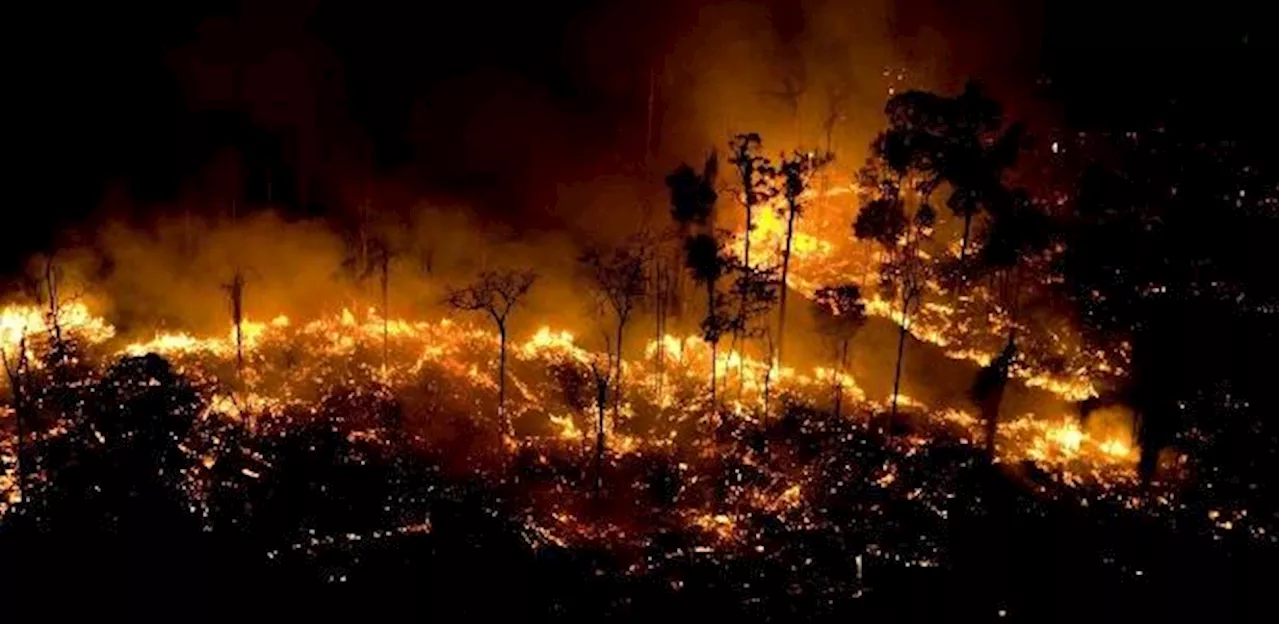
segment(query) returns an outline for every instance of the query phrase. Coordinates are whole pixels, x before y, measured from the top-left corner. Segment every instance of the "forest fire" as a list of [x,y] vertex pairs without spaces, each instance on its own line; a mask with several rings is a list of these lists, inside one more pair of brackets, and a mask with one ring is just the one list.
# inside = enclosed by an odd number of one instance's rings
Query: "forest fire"
[[[497,336],[485,330],[448,319],[430,322],[380,318],[373,309],[360,316],[346,309],[330,317],[301,322],[280,315],[268,322],[243,321],[241,331],[245,364],[236,372],[236,332],[233,326],[225,336],[200,337],[185,333],[156,332],[152,339],[116,346],[115,328],[77,303],[59,320],[63,328],[84,340],[90,348],[107,347],[122,356],[161,355],[173,361],[183,371],[207,385],[207,415],[268,419],[288,408],[309,406],[332,384],[394,387],[414,383],[425,367],[436,367],[484,394],[498,387],[484,355],[496,348]],[[646,359],[622,362],[629,376],[641,380],[617,416],[610,410],[605,423],[611,454],[669,446],[681,426],[708,417],[700,401],[685,402],[669,414],[671,431],[653,438],[626,436],[616,432],[615,417],[631,419],[642,404],[661,411],[682,396],[696,395],[710,354],[698,336],[682,338],[668,335],[645,346]],[[576,442],[595,437],[594,424],[589,414],[564,414],[571,409],[544,374],[559,364],[583,368],[606,355],[579,347],[572,333],[544,327],[512,348],[522,370],[511,379],[521,392],[512,409],[516,414],[545,414],[553,438]],[[1034,460],[1049,469],[1069,460],[1108,466],[1108,478],[1124,478],[1137,460],[1127,442],[1112,439],[1096,440],[1073,423],[1050,424],[1032,414],[1000,424],[1004,461]],[[742,417],[769,418],[763,404],[763,384],[768,364],[729,350],[717,354],[717,371],[738,394],[725,403],[730,411]],[[770,372],[777,394],[810,401],[824,402],[838,375],[853,403],[866,401],[853,376],[817,366],[805,372],[787,368]],[[49,333],[44,312],[34,307],[5,307],[6,351],[12,353],[24,336],[39,339]],[[976,417],[954,411],[943,418],[966,428],[962,435],[973,441],[981,438]],[[901,395],[898,403],[930,413],[932,408]],[[664,348],[667,368],[659,373],[655,355]],[[333,358],[343,358],[355,365],[334,367]],[[458,387],[459,394],[471,394],[465,387]]]
[[435,7],[331,2],[76,8],[48,36],[69,62],[35,49],[41,83],[15,90],[53,119],[27,122],[38,142],[17,151],[36,171],[17,178],[37,199],[0,237],[0,586],[19,621],[104,618],[118,608],[128,621],[203,619],[503,621],[1182,621],[1273,620],[1276,529],[1275,276],[1258,261],[1274,250],[1277,206],[1269,76],[1269,32],[1229,7],[1180,20],[1177,6],[1152,15],[1065,5],[817,0],[723,3],[619,1],[515,6],[457,5],[444,21]]

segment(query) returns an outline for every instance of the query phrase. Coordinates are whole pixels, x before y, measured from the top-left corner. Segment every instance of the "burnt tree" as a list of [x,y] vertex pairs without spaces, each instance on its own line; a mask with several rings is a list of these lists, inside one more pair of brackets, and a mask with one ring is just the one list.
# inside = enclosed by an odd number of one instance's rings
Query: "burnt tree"
[[445,303],[455,310],[485,313],[492,319],[498,330],[500,340],[498,382],[499,389],[498,406],[499,423],[504,435],[511,435],[513,431],[505,409],[506,361],[508,334],[508,320],[511,313],[522,301],[528,293],[536,280],[536,274],[530,271],[506,271],[484,271],[470,284],[462,288],[449,290]]
[[865,322],[865,308],[859,287],[853,284],[842,284],[820,288],[816,293],[815,300],[818,305],[817,312],[820,331],[832,341],[834,349],[834,413],[838,418],[841,414],[843,391],[843,383],[848,364],[849,346],[852,339]]

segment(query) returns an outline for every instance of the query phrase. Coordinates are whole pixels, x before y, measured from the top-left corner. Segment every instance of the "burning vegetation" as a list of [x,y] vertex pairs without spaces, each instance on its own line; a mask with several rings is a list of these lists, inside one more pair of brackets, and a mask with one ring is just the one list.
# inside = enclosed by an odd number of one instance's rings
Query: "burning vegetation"
[[[1181,247],[1190,232],[1176,208],[1154,215],[1140,201],[1167,193],[1214,199],[1218,192],[1065,163],[1065,149],[1085,151],[1086,134],[1040,146],[975,81],[951,96],[903,89],[898,76],[864,160],[832,149],[842,98],[832,92],[823,147],[769,144],[760,133],[733,134],[698,161],[646,180],[647,218],[616,237],[496,233],[461,210],[376,208],[367,190],[355,213],[327,222],[283,218],[271,203],[246,209],[233,200],[227,214],[101,228],[90,243],[39,257],[0,309],[0,351],[6,372],[0,407],[0,527],[14,535],[207,534],[250,552],[256,581],[293,575],[318,585],[376,587],[408,569],[390,551],[421,548],[474,581],[490,573],[457,541],[562,580],[601,579],[569,589],[541,586],[515,601],[554,617],[650,614],[635,605],[698,593],[758,619],[856,613],[886,613],[934,570],[994,570],[987,556],[1004,535],[1053,549],[1041,532],[1062,530],[1088,549],[1088,573],[1122,584],[1143,576],[1151,563],[1146,530],[1264,549],[1276,544],[1275,517],[1242,500],[1268,490],[1197,457],[1214,443],[1204,413],[1247,414],[1227,383],[1166,400],[1151,388],[1186,378],[1161,356],[1185,324],[1169,320],[1172,298],[1239,307],[1244,318],[1275,318],[1274,290],[1257,294],[1193,249],[1185,267],[1131,268],[1123,244]],[[1243,223],[1275,225],[1275,183],[1235,166],[1226,147],[1209,159],[1238,190],[1227,202]],[[987,609],[1010,601],[978,580],[955,584]],[[780,95],[800,130],[803,81],[790,77]],[[1155,131],[1134,154],[1186,151]],[[1005,580],[1029,597],[1062,597],[1030,580]],[[999,559],[1034,566],[1032,551]],[[462,586],[432,577],[439,594]]]

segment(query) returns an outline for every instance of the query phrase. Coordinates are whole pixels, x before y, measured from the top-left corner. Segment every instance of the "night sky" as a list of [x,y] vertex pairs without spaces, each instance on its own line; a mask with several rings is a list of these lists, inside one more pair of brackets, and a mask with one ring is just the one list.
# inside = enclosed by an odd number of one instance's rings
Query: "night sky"
[[[243,200],[264,201],[269,180],[276,206],[303,214],[326,213],[358,196],[370,175],[395,182],[401,196],[457,199],[515,221],[557,202],[565,181],[637,173],[642,165],[648,69],[672,56],[713,3],[579,1],[520,5],[302,2],[262,3],[205,2],[42,7],[9,23],[30,35],[14,56],[20,115],[9,119],[20,140],[18,184],[26,227],[7,229],[3,242],[6,265],[51,244],[55,231],[103,212],[139,217],[188,197],[226,194],[194,183],[195,174],[232,152],[243,157]],[[1269,141],[1275,134],[1275,36],[1262,9],[1161,4],[1148,9],[1104,2],[1017,2],[943,3],[915,0],[890,8],[866,2],[756,3],[751,10],[774,30],[768,48],[781,55],[829,14],[867,15],[879,40],[871,43],[907,68],[928,63],[952,90],[970,76],[987,81],[1015,114],[1075,129],[1146,127],[1168,122],[1192,126],[1208,137]],[[713,139],[681,131],[678,84],[661,94],[659,157],[664,164],[694,157]]]

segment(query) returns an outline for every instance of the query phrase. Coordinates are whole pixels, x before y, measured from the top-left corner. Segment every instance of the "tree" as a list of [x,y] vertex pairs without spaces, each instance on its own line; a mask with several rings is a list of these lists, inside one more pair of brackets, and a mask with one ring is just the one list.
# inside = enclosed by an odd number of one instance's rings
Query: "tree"
[[508,330],[507,322],[511,313],[521,302],[528,293],[536,280],[536,275],[532,271],[484,271],[468,286],[457,289],[450,289],[445,302],[455,310],[485,312],[493,320],[499,332],[500,343],[499,358],[499,390],[498,411],[500,427],[505,435],[511,435],[513,431],[505,409],[505,377]]
[[[768,158],[760,155],[760,135],[753,133],[736,135],[729,142],[729,161],[733,166],[738,178],[738,184],[742,190],[741,202],[743,212],[746,216],[746,230],[742,237],[742,267],[745,271],[751,269],[751,235],[755,230],[755,216],[756,208],[772,199],[776,192],[773,187],[773,182],[777,174]],[[736,346],[741,334],[734,332],[734,346]],[[747,305],[744,300],[739,306]],[[746,316],[740,312],[738,316]]]
[[[747,339],[769,336],[770,365],[772,365],[773,338],[766,328],[757,325],[754,320],[766,315],[778,303],[780,286],[779,271],[776,267],[750,267],[738,265],[729,257],[731,269],[736,275],[732,285],[732,294],[738,303],[737,312],[724,321],[733,334]],[[744,358],[739,357],[739,399],[745,382],[744,367]]]
[[658,393],[660,410],[665,398],[665,362],[666,350],[663,346],[671,300],[671,278],[668,267],[664,264],[662,254],[656,250],[651,257],[652,268],[647,282],[650,289],[647,299],[651,304],[655,319],[655,344],[659,345],[655,353],[655,362],[657,370]]
[[607,309],[613,316],[615,324],[614,348],[610,365],[614,391],[614,412],[617,419],[622,393],[622,355],[625,326],[647,294],[645,270],[651,253],[652,246],[645,236],[634,236],[622,245],[610,250],[590,249],[581,256],[580,263],[588,276],[597,306],[602,312]]
[[935,213],[927,201],[909,201],[903,197],[901,185],[902,175],[875,161],[861,172],[863,183],[873,189],[871,198],[859,212],[854,225],[855,237],[873,241],[881,246],[885,253],[881,266],[881,288],[890,294],[893,300],[900,302],[899,334],[890,419],[896,419],[903,357],[906,339],[914,313],[918,307],[932,268],[927,259],[922,256],[922,247],[932,236]]
[[777,336],[777,358],[780,366],[783,362],[786,330],[787,300],[787,285],[794,233],[805,204],[804,194],[808,189],[811,178],[824,166],[834,160],[830,153],[816,155],[812,152],[802,153],[798,151],[783,159],[780,170],[783,181],[782,192],[786,202],[779,209],[780,216],[785,217],[787,225],[781,268],[781,286],[779,302],[779,322]]
[[[713,150],[707,157],[701,174],[683,163],[667,176],[666,181],[670,196],[670,211],[673,220],[676,224],[679,243],[674,250],[673,267],[684,265],[684,245],[690,237],[711,227],[714,222],[714,210],[718,195],[715,186],[718,169],[718,155]],[[677,313],[682,315],[685,300],[683,282],[678,271],[673,274],[677,279],[672,289],[677,299]]]
[[694,233],[697,229],[707,227],[713,220],[714,209],[718,195],[714,187],[718,169],[718,159],[714,150],[705,161],[702,173],[698,173],[686,164],[679,165],[665,180],[670,193],[671,211],[672,218],[680,228],[682,236],[686,238]]
[[[594,460],[594,490],[597,497],[601,494],[603,482],[603,460],[605,448],[605,414],[608,402],[608,392],[611,384],[609,364],[602,368],[594,357],[590,363],[591,378],[593,382],[594,394],[594,402],[597,414],[596,423],[596,442]],[[616,403],[615,405],[615,424],[617,420]],[[607,334],[605,338],[607,344],[608,340]]]
[[820,330],[834,342],[836,361],[834,412],[836,417],[840,417],[843,391],[843,381],[848,362],[849,344],[853,337],[865,322],[865,306],[862,300],[859,287],[855,284],[848,283],[824,287],[815,292],[815,301],[818,305],[818,318]]
[[393,254],[387,241],[377,241],[380,276],[381,308],[382,326],[382,372],[385,376],[388,370],[389,350],[389,316],[390,262]]
[[242,331],[243,319],[243,296],[245,283],[243,275],[237,268],[231,281],[222,287],[228,292],[231,308],[236,347],[237,374],[243,374],[243,335]]
[[967,256],[973,220],[981,211],[1000,212],[1010,199],[1002,183],[1003,172],[1014,164],[1023,139],[1023,127],[1015,124],[1006,128],[1001,107],[997,102],[986,97],[980,83],[969,81],[960,95],[950,98],[920,91],[908,91],[892,98],[884,110],[891,126],[877,138],[873,147],[894,171],[912,173],[918,180],[918,190],[927,197],[944,183],[951,187],[946,206],[956,215],[964,220],[961,250],[961,261]]
[[694,281],[704,287],[707,299],[707,312],[700,324],[703,337],[711,348],[711,402],[714,407],[716,398],[716,361],[718,344],[725,332],[732,329],[731,317],[727,310],[728,303],[723,294],[718,291],[719,280],[730,270],[731,261],[721,250],[720,241],[711,233],[701,233],[687,239],[685,247],[686,254],[685,263]]
[[1009,325],[1009,342],[1015,342],[1021,304],[1024,273],[1029,265],[1036,260],[1049,244],[1052,234],[1047,214],[1025,191],[1019,189],[1009,193],[1009,199],[992,215],[986,241],[978,259],[978,270],[994,272],[998,286],[998,299],[1005,312]]
[[990,460],[994,461],[996,449],[995,445],[999,419],[999,410],[1011,366],[1015,360],[1017,350],[1012,336],[1000,355],[981,370],[970,389],[970,398],[980,409],[985,432],[986,451]]

